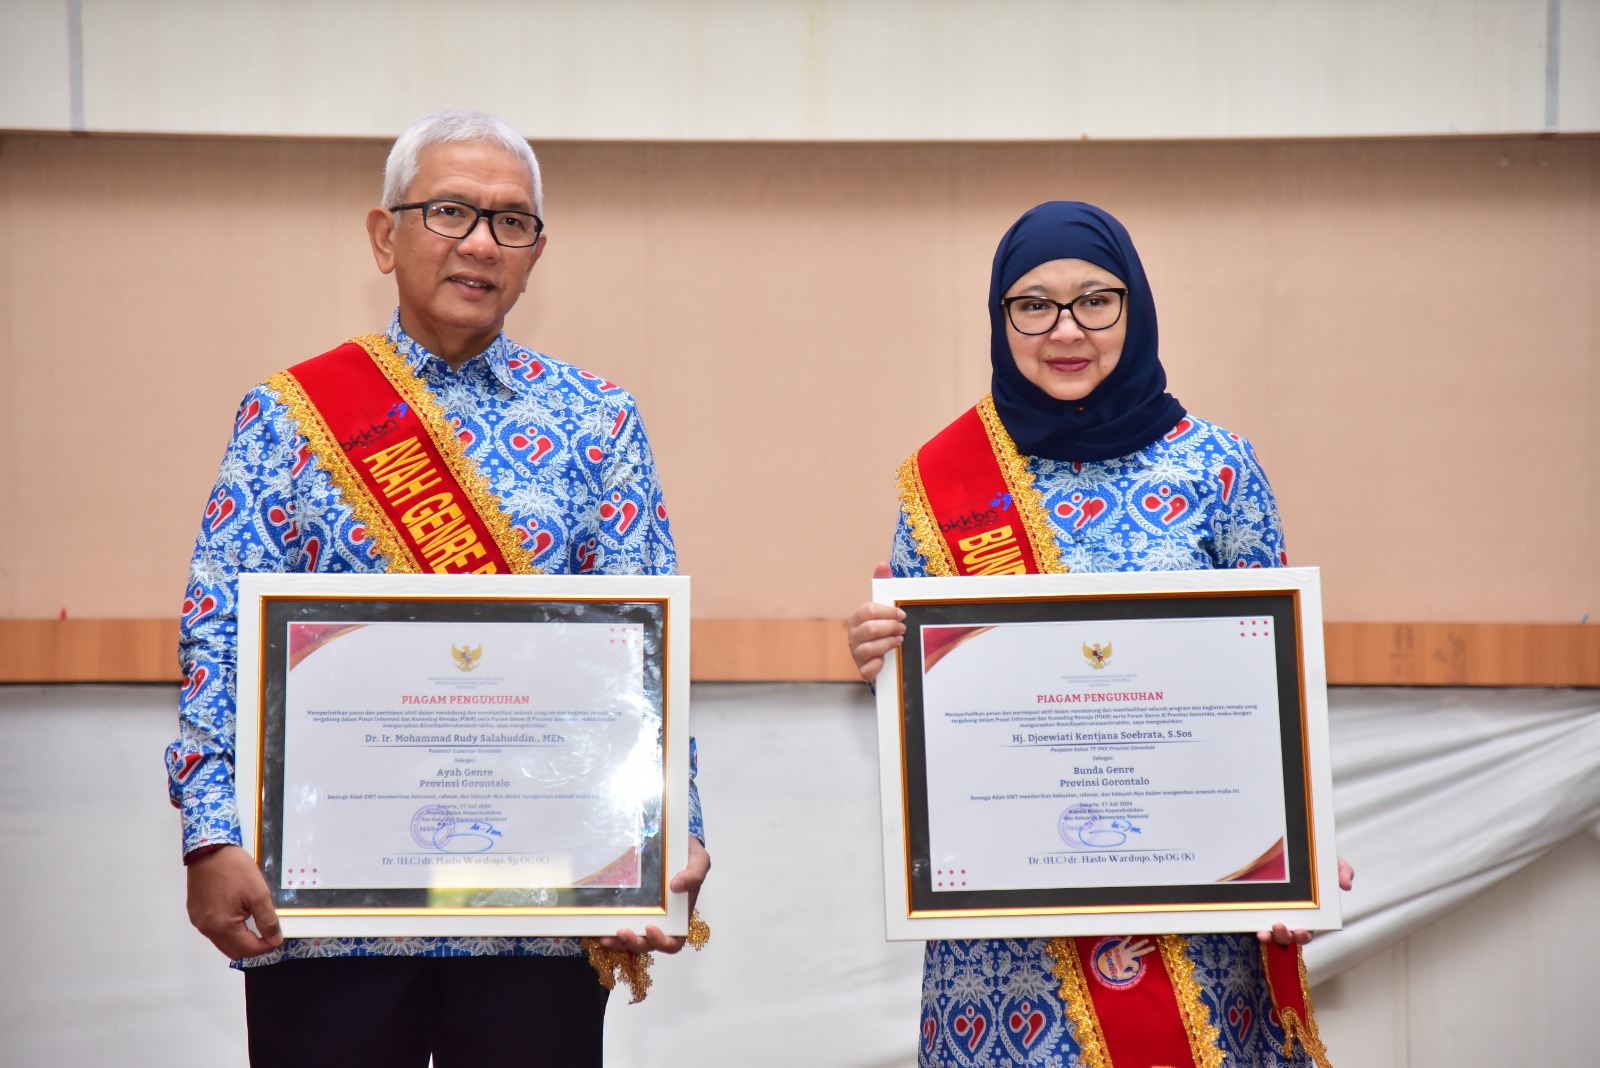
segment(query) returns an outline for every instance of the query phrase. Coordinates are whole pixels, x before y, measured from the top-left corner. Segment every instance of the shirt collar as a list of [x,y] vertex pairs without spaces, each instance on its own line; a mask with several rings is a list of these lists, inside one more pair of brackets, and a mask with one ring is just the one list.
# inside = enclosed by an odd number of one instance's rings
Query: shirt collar
[[[513,375],[509,362],[516,347],[501,332],[486,350],[463,364],[462,371],[472,367],[475,361],[484,360],[496,379],[511,391],[521,393],[526,384]],[[447,362],[410,337],[401,326],[398,307],[385,334],[413,373],[420,374],[429,361],[436,361],[447,372],[451,373]]]

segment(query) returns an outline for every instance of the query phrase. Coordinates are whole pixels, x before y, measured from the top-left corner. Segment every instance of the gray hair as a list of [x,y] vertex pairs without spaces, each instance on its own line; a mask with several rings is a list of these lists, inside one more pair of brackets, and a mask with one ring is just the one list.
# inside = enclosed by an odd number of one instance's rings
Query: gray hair
[[385,164],[382,203],[385,209],[399,203],[416,176],[424,149],[443,143],[464,142],[485,143],[501,147],[524,161],[529,168],[535,213],[542,217],[542,183],[538,162],[527,140],[501,119],[478,111],[457,109],[437,112],[417,120],[395,140]]

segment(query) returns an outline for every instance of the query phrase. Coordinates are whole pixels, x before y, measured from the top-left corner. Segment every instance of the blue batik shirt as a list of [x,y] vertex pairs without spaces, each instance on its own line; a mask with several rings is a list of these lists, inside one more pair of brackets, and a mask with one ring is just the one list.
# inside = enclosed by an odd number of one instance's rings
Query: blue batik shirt
[[[501,337],[456,370],[403,332],[397,312],[386,334],[409,367],[433,392],[472,460],[486,477],[536,566],[549,574],[676,574],[676,556],[655,463],[634,399],[617,385]],[[180,659],[185,679],[179,702],[180,734],[166,753],[170,799],[182,812],[184,854],[210,844],[242,844],[234,783],[237,576],[242,572],[383,573],[387,565],[324,470],[311,458],[309,446],[276,393],[263,384],[245,396],[197,537],[180,625]],[[270,954],[243,962],[252,965],[308,956],[363,955],[583,955],[577,939],[489,938],[290,939]],[[691,739],[689,833],[705,840],[695,775],[698,754]]]
[[[1132,455],[1106,461],[1061,462],[1029,457],[1027,463],[1053,528],[1056,551],[1073,572],[1161,571],[1275,567],[1288,563],[1275,497],[1248,441],[1193,415],[1184,417],[1169,433]],[[1026,1065],[1041,1068],[1078,1068],[1082,1054],[1046,951],[1047,939],[930,941],[926,946],[918,1043],[918,1068],[997,1068]],[[1312,1058],[1300,1043],[1291,1054],[1273,1012],[1254,933],[1188,935],[1188,953],[1211,1024],[1218,1028],[1218,1045],[1231,1068],[1311,1068]],[[902,510],[894,540],[892,568],[895,577],[922,577],[929,572]]]

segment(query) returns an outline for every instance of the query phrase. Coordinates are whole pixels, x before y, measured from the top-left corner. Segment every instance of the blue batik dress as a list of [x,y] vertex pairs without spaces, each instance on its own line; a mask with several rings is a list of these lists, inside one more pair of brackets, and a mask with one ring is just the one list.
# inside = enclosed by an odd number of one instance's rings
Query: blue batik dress
[[[614,383],[501,337],[456,370],[404,333],[397,312],[386,334],[400,356],[435,396],[473,463],[486,477],[535,565],[547,574],[675,574],[676,555],[655,464],[633,397]],[[200,525],[180,625],[180,660],[185,679],[179,702],[180,734],[166,752],[170,799],[182,812],[184,854],[212,844],[242,844],[233,777],[234,750],[237,576],[242,572],[381,573],[388,567],[347,502],[318,463],[286,407],[265,384],[246,393]],[[291,938],[271,953],[235,964],[246,967],[299,958],[334,956],[586,955],[578,939],[490,937],[452,938]],[[690,833],[705,840],[698,796],[693,781],[697,752],[691,739]]]
[[[1113,460],[1077,463],[1028,458],[1028,467],[1052,523],[1061,559],[1074,572],[1152,571],[1274,567],[1287,564],[1282,530],[1272,490],[1246,439],[1191,415],[1165,436],[1133,454]],[[925,953],[918,1063],[925,1068],[986,1068],[1015,1065],[1078,1068],[1081,1054],[1046,951],[1047,939],[930,941]],[[1283,1031],[1272,1019],[1270,998],[1255,934],[1187,936],[1195,978],[1229,1068],[1306,1068],[1313,1063],[1301,1044],[1285,1057]],[[927,561],[917,547],[908,518],[902,510],[894,541],[892,569],[897,578],[928,575]]]

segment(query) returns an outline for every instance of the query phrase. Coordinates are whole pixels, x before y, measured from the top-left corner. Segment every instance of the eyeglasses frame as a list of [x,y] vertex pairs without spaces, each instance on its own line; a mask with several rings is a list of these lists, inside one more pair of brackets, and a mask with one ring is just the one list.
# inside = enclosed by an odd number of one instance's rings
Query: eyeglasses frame
[[[1126,309],[1130,290],[1125,287],[1105,287],[1082,293],[1072,301],[1064,303],[1036,294],[1024,294],[1002,299],[1000,304],[1005,313],[1007,323],[1022,336],[1042,336],[1050,333],[1058,327],[1061,314],[1064,310],[1081,331],[1097,332],[1113,328],[1121,319]],[[1072,306],[1079,301],[1106,292],[1118,293],[1121,300],[1116,319],[1102,327],[1090,327],[1082,324]],[[1024,299],[1048,302],[1056,305],[1058,309],[1056,318],[1048,329],[1036,332],[1023,331],[1014,321],[1011,314],[1011,304]]]
[[[451,198],[435,198],[430,200],[390,206],[389,211],[420,210],[423,225],[431,232],[451,240],[463,241],[470,237],[480,222],[487,220],[491,237],[498,246],[506,248],[527,248],[536,245],[543,233],[544,223],[536,213],[514,209],[483,209],[475,205]],[[449,204],[472,211],[475,217],[466,232],[458,237],[441,233],[427,224],[427,209],[431,204]],[[494,218],[501,215],[510,215],[528,217],[534,220],[534,240],[526,245],[508,245],[500,239],[494,224]]]

